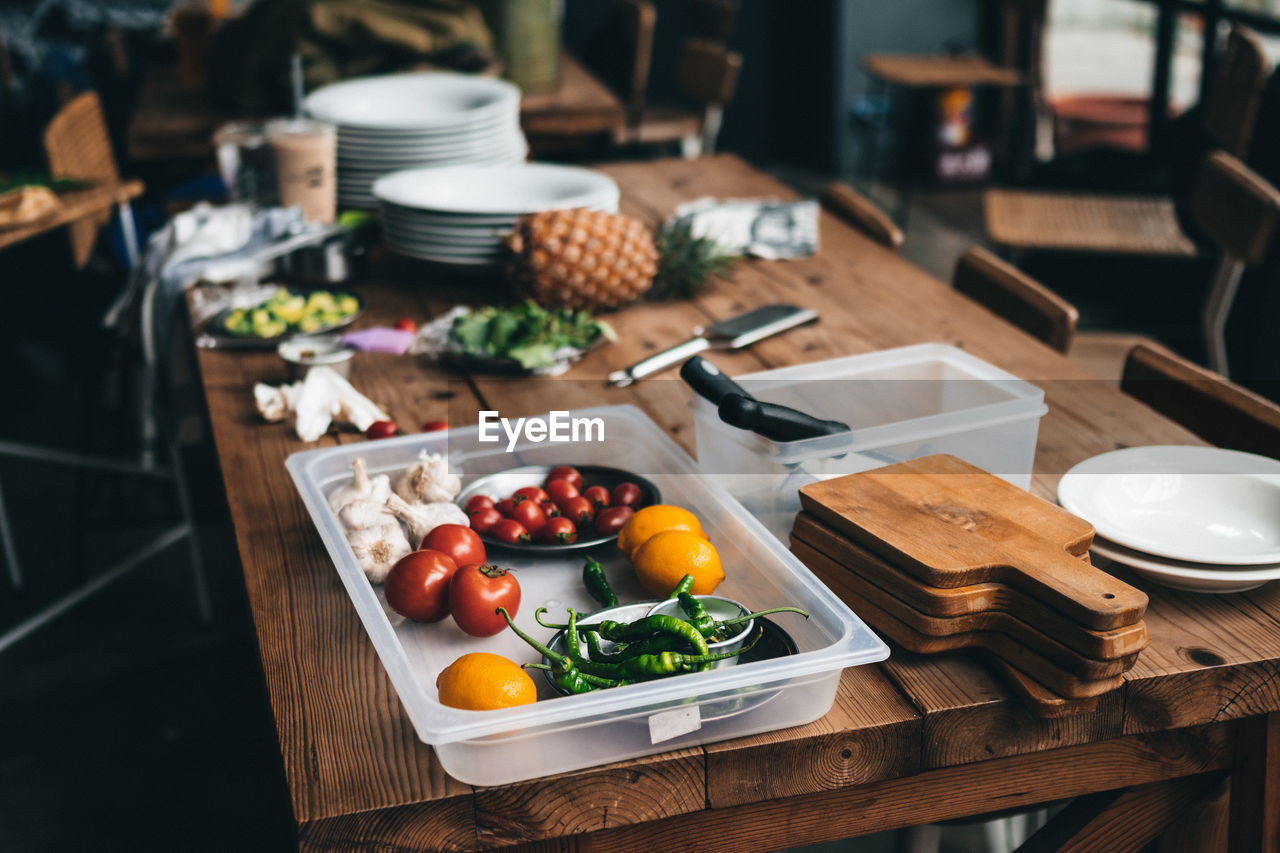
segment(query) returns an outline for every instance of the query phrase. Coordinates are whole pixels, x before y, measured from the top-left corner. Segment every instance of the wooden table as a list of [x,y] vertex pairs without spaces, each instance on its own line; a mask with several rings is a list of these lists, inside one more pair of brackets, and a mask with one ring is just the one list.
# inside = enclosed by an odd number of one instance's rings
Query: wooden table
[[[212,135],[219,126],[230,121],[253,117],[228,113],[215,109],[202,90],[193,90],[179,79],[173,66],[158,65],[151,68],[144,79],[127,131],[127,152],[134,161],[190,161],[211,160],[213,156]],[[560,80],[556,91],[544,94],[530,94],[522,97],[520,117],[522,127],[534,147],[563,144],[622,128],[626,118],[624,106],[616,95],[569,53],[562,53],[560,59]]]
[[[1118,839],[1146,838],[1227,773],[1235,773],[1233,840],[1237,850],[1276,849],[1280,790],[1280,584],[1229,597],[1180,594],[1125,577],[1150,591],[1149,645],[1124,683],[1088,715],[1051,721],[1032,717],[984,667],[964,657],[923,658],[896,651],[886,663],[845,670],[833,709],[811,725],[506,786],[477,789],[446,776],[431,749],[417,740],[282,464],[287,454],[304,448],[287,426],[259,423],[249,391],[253,382],[286,380],[275,355],[205,350],[198,354],[302,849],[488,849],[521,844],[520,850],[766,850],[1114,790],[1086,802],[1108,820],[1085,822],[1083,850],[1131,850]],[[358,355],[351,380],[405,425],[443,417],[455,425],[474,424],[482,406],[510,416],[597,404],[635,403],[692,453],[693,437],[683,383],[655,377],[623,390],[604,386],[605,374],[685,337],[693,326],[766,302],[784,300],[818,309],[821,322],[712,360],[730,374],[929,341],[952,343],[1042,386],[1051,409],[1040,428],[1033,490],[1047,497],[1070,464],[1125,445],[1199,442],[1190,435],[824,212],[819,255],[807,260],[746,263],[695,301],[631,306],[610,319],[621,332],[619,343],[596,350],[562,379],[535,382],[461,377],[395,356]],[[653,222],[684,200],[701,196],[791,196],[786,188],[733,157],[607,166],[621,185],[624,209]],[[439,313],[458,295],[413,267],[404,283],[367,282],[368,323]],[[321,441],[364,441],[353,434]]]
[[[114,206],[124,204],[141,195],[145,188],[140,181],[128,180],[112,185],[95,187],[58,193],[62,206],[53,215],[32,223],[14,228],[0,229],[0,250],[57,228],[108,213]],[[77,265],[82,265],[82,261],[77,257]]]

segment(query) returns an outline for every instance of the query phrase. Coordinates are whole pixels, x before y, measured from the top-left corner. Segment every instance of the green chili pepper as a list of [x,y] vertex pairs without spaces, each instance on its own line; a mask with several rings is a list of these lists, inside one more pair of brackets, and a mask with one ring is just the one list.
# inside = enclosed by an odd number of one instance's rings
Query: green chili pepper
[[752,648],[763,632],[758,630],[751,640],[737,651],[714,654],[690,655],[669,651],[653,654],[640,655],[620,663],[616,667],[618,677],[630,681],[646,680],[700,669],[705,664],[737,656]]
[[[597,632],[604,638],[616,643],[629,643],[656,635],[670,636],[687,643],[696,654],[705,654],[707,650],[706,640],[691,624],[675,616],[656,614],[630,622],[621,622],[614,620],[605,620],[587,625],[578,625],[576,630],[584,632]],[[542,606],[535,611],[535,620],[543,627],[568,631],[570,625],[543,622],[541,616],[547,609]],[[577,624],[571,617],[571,623]]]
[[591,596],[604,608],[616,607],[619,602],[617,596],[611,588],[605,575],[602,564],[593,558],[588,556],[583,569],[583,582]]
[[680,607],[688,617],[690,622],[704,638],[709,638],[717,634],[717,626],[716,621],[707,611],[702,602],[689,593],[681,592],[678,596]]
[[643,654],[657,654],[663,651],[674,651],[684,653],[695,653],[695,649],[687,642],[679,642],[673,647],[672,637],[660,634],[634,642],[620,645],[617,651],[611,655],[606,662],[616,663]]
[[504,607],[499,607],[495,610],[503,616],[511,630],[553,664],[562,665],[568,658],[553,651],[530,636],[516,626],[511,617]]
[[690,592],[694,583],[694,576],[691,574],[686,574],[680,580],[667,597],[667,600],[677,598],[680,593],[686,593]]
[[554,667],[543,664],[523,664],[521,668],[530,669],[538,669],[550,672],[554,683],[557,687],[566,692],[574,695],[591,691],[595,689],[570,662],[565,659],[564,666],[558,664]]
[[716,622],[717,629],[716,633],[720,633],[720,629],[736,626],[752,620],[758,617],[770,615],[775,613],[788,612],[798,613],[808,619],[809,615],[806,611],[793,607],[777,607],[743,615],[725,620],[721,620]]

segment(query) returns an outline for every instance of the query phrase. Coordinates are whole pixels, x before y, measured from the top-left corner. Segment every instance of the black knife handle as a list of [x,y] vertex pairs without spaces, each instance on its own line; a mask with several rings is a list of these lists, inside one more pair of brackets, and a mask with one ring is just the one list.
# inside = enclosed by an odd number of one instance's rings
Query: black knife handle
[[683,363],[680,369],[680,376],[694,391],[717,407],[726,395],[735,394],[751,399],[751,395],[713,364],[700,356],[694,356]]
[[740,394],[727,394],[721,401],[718,409],[721,420],[731,425],[755,432],[774,441],[791,441],[841,433],[850,431],[848,425],[837,421],[822,420],[789,407],[759,401]]

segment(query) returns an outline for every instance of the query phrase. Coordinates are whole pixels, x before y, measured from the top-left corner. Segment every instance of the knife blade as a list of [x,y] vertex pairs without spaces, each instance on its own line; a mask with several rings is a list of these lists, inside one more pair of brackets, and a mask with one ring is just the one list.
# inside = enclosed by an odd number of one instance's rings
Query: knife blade
[[694,329],[694,337],[669,349],[649,357],[625,369],[612,372],[606,380],[615,387],[624,387],[643,377],[659,372],[708,349],[737,349],[747,346],[765,338],[817,320],[819,315],[814,310],[785,304],[769,304],[718,322],[708,327]]

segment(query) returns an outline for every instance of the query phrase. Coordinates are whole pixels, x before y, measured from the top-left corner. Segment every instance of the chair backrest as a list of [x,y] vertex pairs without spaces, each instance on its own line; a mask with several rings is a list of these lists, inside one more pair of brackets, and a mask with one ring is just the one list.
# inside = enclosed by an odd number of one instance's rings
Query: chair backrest
[[1204,106],[1203,129],[1215,145],[1238,157],[1245,157],[1252,139],[1262,95],[1270,65],[1260,40],[1253,31],[1236,24],[1229,33],[1224,50],[1216,60],[1217,65],[1211,87]]
[[636,122],[645,106],[652,59],[657,17],[656,7],[650,0],[613,0],[609,12],[600,28],[581,49],[580,57],[626,104],[629,124]]
[[[90,90],[75,97],[52,118],[44,133],[43,141],[51,176],[57,178],[68,178],[108,184],[119,182],[119,174],[98,95]],[[110,220],[110,211],[106,210],[97,216],[78,221],[69,226],[73,258],[76,268],[83,267],[87,261],[100,228]]]
[[953,276],[955,289],[1047,344],[1064,353],[1070,349],[1078,320],[1078,311],[1073,305],[1021,271],[980,247],[972,247],[958,260]]
[[1123,369],[1121,389],[1205,440],[1221,447],[1276,457],[1280,454],[1280,406],[1231,382],[1221,375],[1194,364],[1167,350],[1147,344],[1140,344],[1130,351]]
[[1197,223],[1222,252],[1250,266],[1259,265],[1268,251],[1280,212],[1280,193],[1267,181],[1234,156],[1217,150],[1208,156],[1201,168],[1192,199],[1192,213]]
[[690,98],[703,106],[723,106],[732,100],[735,93],[742,63],[742,55],[718,44],[702,39],[690,38],[685,41],[676,75],[681,88]]
[[740,8],[739,0],[684,0],[685,20],[685,32],[687,36],[704,39],[719,43],[726,43],[732,34]]
[[869,199],[857,192],[847,183],[838,181],[827,184],[820,196],[821,205],[852,226],[877,242],[894,251],[899,251],[904,241],[904,235],[889,216],[882,211]]

